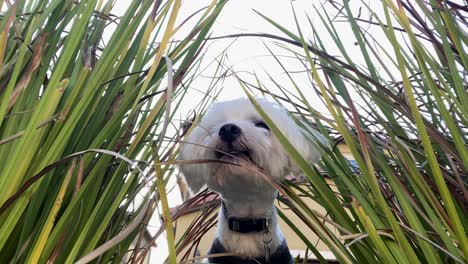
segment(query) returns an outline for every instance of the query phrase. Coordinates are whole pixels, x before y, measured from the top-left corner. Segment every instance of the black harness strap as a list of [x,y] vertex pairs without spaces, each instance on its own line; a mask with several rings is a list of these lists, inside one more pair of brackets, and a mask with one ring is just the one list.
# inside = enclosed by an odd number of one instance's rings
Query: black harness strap
[[[291,255],[285,239],[284,239],[273,254],[268,251],[265,253],[269,255],[267,260],[266,256],[254,258],[255,259],[234,256],[216,257],[209,258],[210,263],[229,264],[292,264],[294,260]],[[222,209],[224,216],[227,221],[230,230],[241,233],[263,232],[266,234],[270,232],[268,227],[270,219],[268,218],[246,218],[230,217],[224,202],[222,202]],[[216,237],[208,253],[209,254],[224,253],[228,253],[219,240]],[[268,244],[264,244],[266,245],[268,248]],[[268,243],[270,242],[263,242]]]
[[[275,252],[271,255],[268,263],[266,261],[265,257],[258,257],[254,259],[244,258],[235,256],[215,257],[209,258],[210,263],[227,264],[259,264],[257,263],[265,264],[291,264],[295,262],[291,255],[289,249],[285,240],[284,239]],[[209,254],[224,253],[228,253],[218,239],[216,238],[213,243],[208,253]]]

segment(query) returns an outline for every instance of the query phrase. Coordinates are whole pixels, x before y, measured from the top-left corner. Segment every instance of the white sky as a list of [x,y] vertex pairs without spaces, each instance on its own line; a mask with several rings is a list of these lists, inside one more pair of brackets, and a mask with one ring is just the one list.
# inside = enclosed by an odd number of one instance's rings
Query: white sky
[[[307,23],[305,12],[312,16],[314,3],[320,5],[319,1],[304,0],[288,1],[279,1],[257,0],[253,1],[241,0],[233,0],[228,2],[215,23],[212,36],[219,36],[240,33],[269,33],[281,36],[286,36],[258,15],[253,10],[258,11],[266,16],[271,18],[288,29],[296,32],[296,26],[294,21],[291,3],[296,11],[300,21]],[[228,60],[226,64],[237,72],[243,78],[249,79],[253,80],[252,75],[247,73],[255,73],[264,77],[263,80],[267,80],[265,70],[275,77],[286,76],[265,47],[266,44],[277,53],[287,54],[274,45],[272,40],[253,37],[244,37],[236,40],[229,48],[227,54]],[[244,95],[238,83],[234,77],[226,79],[224,83],[224,89],[220,96],[220,100],[233,99]],[[209,42],[208,51],[205,57],[205,61],[210,61],[210,57],[215,57],[221,53],[234,39],[226,39]],[[184,1],[186,9],[181,14],[181,18],[197,9],[204,3],[208,3],[210,1]],[[303,70],[303,67],[297,63],[296,59],[290,60],[284,59],[285,64],[291,67],[290,70]],[[194,83],[193,88],[199,90],[203,90],[208,80],[201,78]],[[303,73],[302,76],[296,75],[298,82],[304,85],[303,90],[307,92],[308,81]],[[343,31],[343,38],[355,42],[351,31]],[[305,36],[312,37],[311,32],[305,31]],[[320,19],[312,17],[313,22],[319,22]],[[305,25],[303,29],[309,28]]]

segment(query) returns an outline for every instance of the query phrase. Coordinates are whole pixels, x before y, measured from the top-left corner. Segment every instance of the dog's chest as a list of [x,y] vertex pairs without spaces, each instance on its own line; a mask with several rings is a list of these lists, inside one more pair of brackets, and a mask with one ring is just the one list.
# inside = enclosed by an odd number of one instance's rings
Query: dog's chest
[[[233,256],[219,257],[209,259],[210,263],[229,264],[282,264],[289,264],[293,263],[293,259],[290,253],[287,245],[285,239],[277,248],[268,258],[264,257],[258,257],[250,259]],[[215,239],[210,250],[208,254],[228,253],[228,251],[226,250],[218,239]]]

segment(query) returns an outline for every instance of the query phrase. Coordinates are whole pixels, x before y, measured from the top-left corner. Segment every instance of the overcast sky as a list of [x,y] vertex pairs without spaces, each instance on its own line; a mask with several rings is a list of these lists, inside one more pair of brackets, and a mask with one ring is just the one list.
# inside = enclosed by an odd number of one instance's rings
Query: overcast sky
[[[305,14],[307,12],[315,24],[320,25],[319,17],[314,17],[313,3],[320,6],[320,1],[303,0],[285,1],[257,0],[253,1],[241,0],[234,0],[228,2],[214,25],[212,36],[216,37],[230,34],[245,33],[268,33],[282,36],[286,36],[252,10],[255,10],[272,19],[295,33],[296,26],[293,18],[292,5],[303,25],[305,37],[312,38],[311,31],[307,25]],[[210,41],[204,61],[209,62],[213,58],[219,55],[230,43],[234,41],[227,51],[227,58],[226,65],[238,73],[242,78],[253,79],[252,72],[260,75],[264,81],[268,79],[265,71],[276,77],[286,76],[265,47],[266,44],[277,54],[288,54],[282,49],[277,47],[272,40],[255,37],[243,37],[245,38]],[[225,79],[224,89],[220,96],[220,100],[232,99],[244,95],[236,79],[233,77]],[[180,17],[182,18],[200,7],[203,2],[207,3],[210,1],[184,1],[185,7]],[[298,63],[296,59],[287,59],[283,58],[282,62],[292,71],[304,71],[303,66]],[[295,76],[306,92],[312,90],[305,87],[309,85],[305,74],[296,74]],[[193,89],[203,91],[208,80],[200,77],[193,85]],[[343,39],[355,42],[351,31],[343,31]],[[317,28],[324,31],[322,27]]]

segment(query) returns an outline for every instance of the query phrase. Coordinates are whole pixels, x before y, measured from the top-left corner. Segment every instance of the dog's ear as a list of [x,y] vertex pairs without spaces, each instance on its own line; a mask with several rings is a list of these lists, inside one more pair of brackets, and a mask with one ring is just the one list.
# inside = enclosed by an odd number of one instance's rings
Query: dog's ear
[[196,139],[204,139],[203,130],[196,126],[191,133],[181,145],[178,159],[182,161],[191,161],[189,162],[180,164],[179,167],[190,190],[194,194],[200,191],[202,187],[206,184],[207,176],[207,169],[206,164],[196,163],[195,162],[203,157],[203,153],[207,149],[200,144],[203,144]]
[[[311,129],[306,130],[302,128],[298,127],[294,132],[294,136],[290,138],[291,140],[290,142],[306,161],[311,165],[316,163],[321,159],[321,154],[319,150],[320,146],[318,145],[327,145],[326,140],[321,134],[315,130]],[[294,160],[289,156],[289,171],[296,175],[298,175],[301,171]]]

